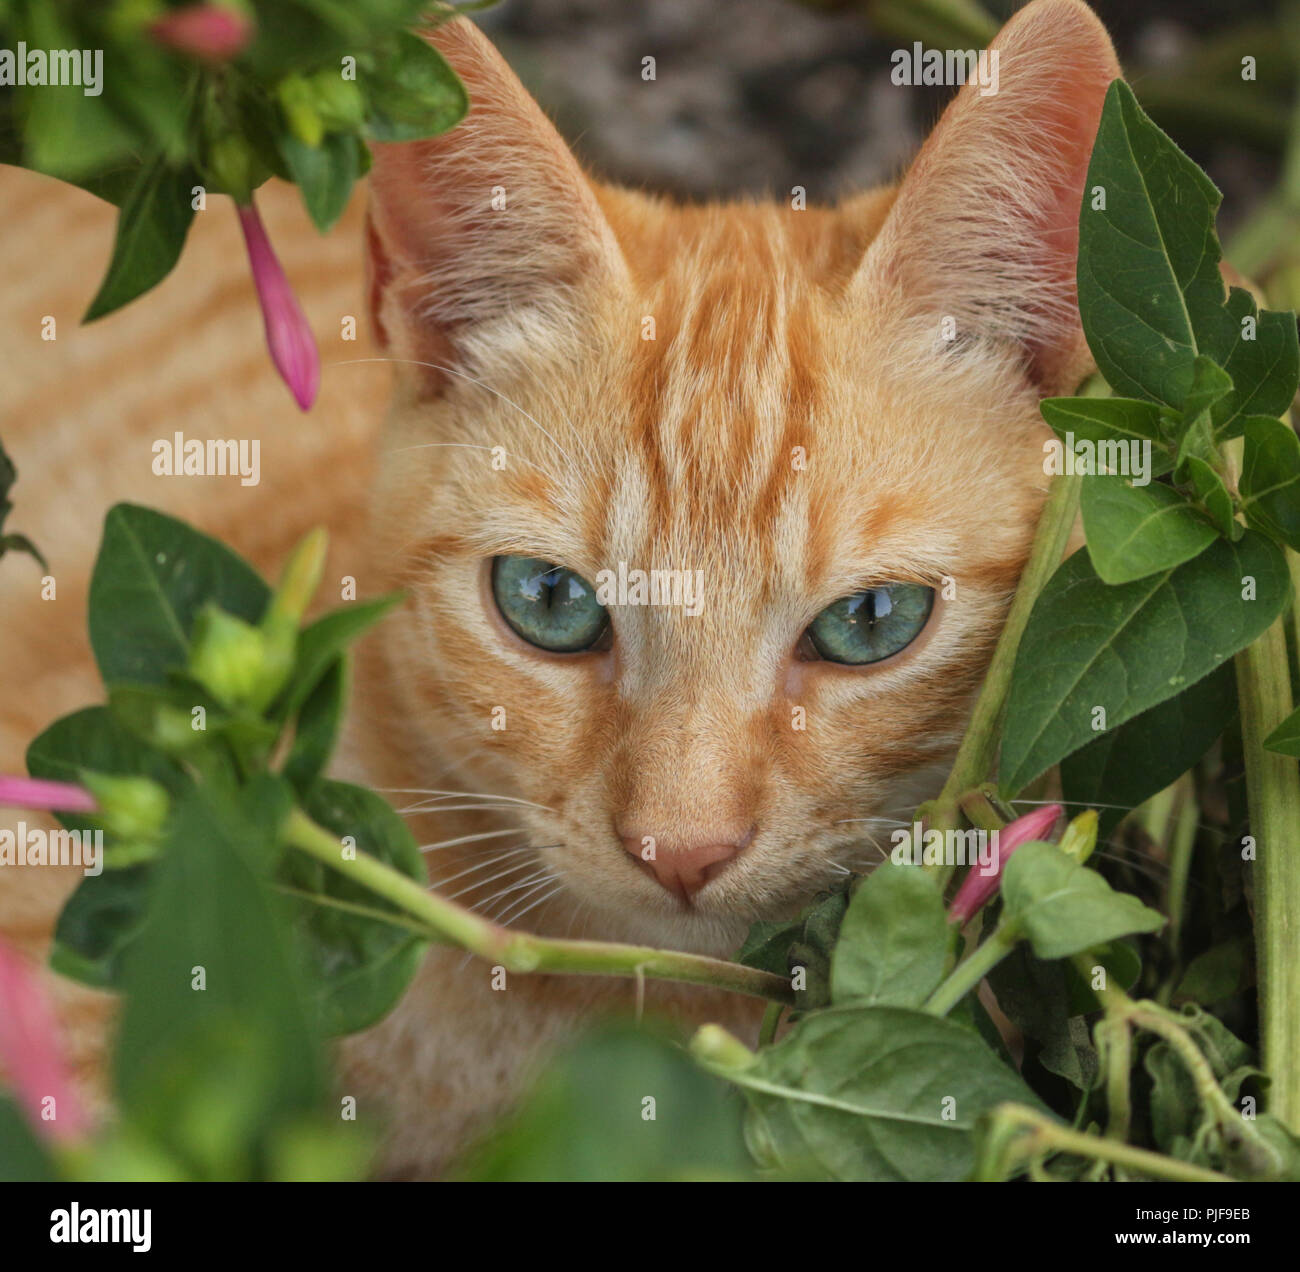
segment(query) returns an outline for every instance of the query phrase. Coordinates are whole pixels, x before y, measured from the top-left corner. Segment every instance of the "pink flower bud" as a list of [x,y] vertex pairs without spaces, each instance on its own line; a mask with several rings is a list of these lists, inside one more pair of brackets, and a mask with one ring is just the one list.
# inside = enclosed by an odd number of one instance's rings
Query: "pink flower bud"
[[998,833],[995,868],[987,873],[978,867],[971,867],[962,883],[950,907],[948,915],[950,923],[965,924],[995,894],[1000,885],[1001,874],[1007,860],[1016,848],[1027,842],[1044,840],[1063,811],[1059,804],[1050,804],[1034,810],[1003,827]]
[[148,33],[158,43],[176,52],[201,60],[216,63],[229,61],[245,48],[253,35],[254,25],[246,15],[217,4],[197,4],[173,11],[149,24]]
[[251,268],[263,315],[267,342],[273,362],[302,410],[307,411],[314,402],[319,385],[320,369],[318,352],[311,330],[268,239],[259,214],[251,201],[237,209],[247,248]]
[[98,805],[93,796],[82,787],[67,783],[21,777],[0,776],[0,806],[71,812],[96,812]]
[[90,1129],[87,1116],[68,1079],[54,1015],[32,969],[10,948],[0,943],[0,1065],[13,1092],[37,1132],[51,1141],[67,1142],[80,1138]]

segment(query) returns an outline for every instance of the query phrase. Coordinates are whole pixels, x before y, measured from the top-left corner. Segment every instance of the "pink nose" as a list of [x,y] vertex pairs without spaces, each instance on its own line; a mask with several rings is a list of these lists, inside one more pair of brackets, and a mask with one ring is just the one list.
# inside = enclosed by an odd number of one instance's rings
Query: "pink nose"
[[657,842],[649,846],[650,836],[623,836],[624,849],[656,878],[662,887],[682,900],[687,901],[726,866],[748,843],[753,835],[752,829],[738,842],[721,842],[676,849],[669,843]]

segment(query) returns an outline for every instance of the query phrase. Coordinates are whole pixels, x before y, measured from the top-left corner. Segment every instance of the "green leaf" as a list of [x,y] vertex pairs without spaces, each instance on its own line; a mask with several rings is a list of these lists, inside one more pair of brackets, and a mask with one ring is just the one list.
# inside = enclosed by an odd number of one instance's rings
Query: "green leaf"
[[736,957],[737,961],[783,976],[790,976],[802,968],[802,988],[795,988],[798,1010],[805,1011],[824,1006],[831,1001],[831,962],[834,949],[849,902],[846,891],[819,893],[796,919],[786,922],[756,922],[752,926],[744,944]]
[[1121,457],[1130,455],[1133,444],[1149,449],[1151,465],[1149,477],[1159,477],[1172,468],[1161,427],[1159,406],[1137,399],[1112,397],[1104,398],[1073,397],[1044,399],[1040,403],[1041,414],[1063,443],[1075,450],[1075,470],[1095,474],[1105,471],[1123,472]]
[[287,132],[279,138],[280,152],[293,180],[299,187],[304,206],[316,227],[323,233],[328,232],[345,209],[354,184],[360,174],[359,150],[362,145],[354,135],[335,133],[325,136],[320,146],[312,148]]
[[1182,404],[1182,412],[1185,423],[1190,424],[1206,414],[1233,391],[1233,381],[1226,371],[1212,359],[1203,355],[1199,355],[1194,359],[1192,384]]
[[145,926],[124,955],[125,999],[114,1062],[119,1106],[126,1121],[147,1134],[198,1178],[239,1178],[255,1171],[257,1144],[277,1125],[318,1108],[325,1094],[324,1067],[306,1014],[296,951],[264,879],[275,852],[265,817],[267,794],[260,784],[231,801],[197,787],[176,804],[163,854],[155,866]]
[[[6,518],[14,506],[8,497],[16,478],[17,472],[5,449],[0,444],[0,531],[3,531]],[[13,533],[5,535],[0,533],[0,558],[8,550],[20,550],[29,553],[41,564],[42,568],[48,569],[45,559],[35,546],[24,535]]]
[[1099,838],[1106,838],[1129,809],[1135,808],[1193,767],[1235,717],[1237,709],[1235,672],[1231,663],[1226,663],[1179,694],[1109,731],[1062,760],[1060,770],[1063,797],[1067,803],[1097,807],[1099,815]]
[[298,790],[306,790],[324,770],[335,747],[350,684],[349,662],[346,656],[339,656],[321,679],[298,715],[292,747],[282,769],[283,774]]
[[1280,416],[1290,409],[1300,377],[1300,347],[1295,316],[1291,312],[1259,311],[1249,292],[1242,288],[1231,288],[1221,322],[1216,323],[1212,354],[1232,379],[1235,390],[1213,407],[1212,418],[1216,440],[1221,442],[1240,436],[1246,419],[1253,415]]
[[1159,483],[1144,487],[1131,486],[1121,477],[1095,477],[1082,483],[1081,508],[1090,557],[1099,577],[1108,584],[1122,584],[1168,570],[1196,556],[1218,537],[1213,527],[1198,514],[1194,505],[1178,491]]
[[1025,1048],[1022,1073],[1030,1075],[1037,1064],[1062,1077],[1080,1090],[1091,1090],[1097,1067],[1096,1053],[1085,1035],[1082,1039],[1073,1027],[1077,1021],[1070,1005],[1066,977],[1068,965],[1056,961],[1048,962],[1036,958],[1028,947],[1022,944],[1015,947],[989,974],[988,982],[1002,1011],[1029,1041]]
[[51,968],[60,974],[95,988],[110,990],[120,989],[124,953],[138,937],[143,923],[148,894],[149,866],[138,865],[83,879],[64,905],[57,922],[49,960]]
[[460,121],[468,110],[468,99],[461,81],[436,48],[417,36],[403,32],[380,61],[375,73],[365,83],[371,105],[371,113],[364,130],[369,140],[378,142],[414,140],[443,133]]
[[82,320],[89,323],[129,303],[164,279],[180,257],[194,213],[191,191],[198,178],[191,168],[176,170],[159,158],[143,166],[120,209],[112,258],[99,290]]
[[14,1101],[8,1097],[0,1096],[0,1183],[54,1183],[60,1179],[55,1163]]
[[808,1016],[779,1042],[761,1052],[754,1066],[729,1075],[744,1088],[752,1107],[746,1135],[760,1163],[794,1173],[857,1181],[931,1181],[964,1179],[973,1165],[972,1128],[978,1116],[1005,1100],[1043,1107],[1021,1079],[992,1053],[974,1030],[956,1022],[897,1006],[837,1006]]
[[405,593],[395,592],[371,600],[354,603],[327,613],[304,628],[298,639],[295,666],[289,682],[271,713],[274,719],[284,719],[300,710],[340,654],[346,651],[367,630],[405,599]]
[[698,1070],[679,1050],[643,1030],[607,1025],[558,1057],[503,1125],[498,1126],[464,1166],[463,1177],[485,1181],[645,1182],[752,1178],[753,1168],[745,1152],[739,1104],[719,1080]]
[[250,623],[260,620],[271,590],[241,558],[217,541],[164,514],[133,505],[119,504],[109,511],[90,586],[90,639],[101,675],[108,686],[120,683],[165,684],[169,670],[183,670],[187,664],[189,636],[197,615],[208,602]]
[[1155,931],[1164,925],[1165,918],[1130,895],[1114,891],[1101,875],[1067,856],[1050,844],[1032,843],[1021,846],[1007,861],[1002,877],[1003,923],[1012,925],[1015,931],[1029,941],[1039,958],[1057,959],[1084,952],[1131,933]]
[[1283,554],[1265,537],[1249,531],[1237,544],[1219,539],[1198,557],[1172,570],[1112,588],[1097,577],[1086,553],[1074,553],[1055,573],[1036,602],[1020,644],[1010,689],[1001,760],[1001,788],[1011,798],[1048,767],[1095,739],[1095,710],[1104,709],[1106,728],[1113,729],[1197,682],[1264,632],[1286,605],[1291,587]]
[[[294,922],[313,973],[315,1013],[325,1034],[335,1035],[353,1032],[373,1023],[392,1009],[417,968],[428,941],[403,922],[363,915],[341,907],[360,906],[374,914],[405,920],[400,910],[342,874],[303,854],[290,851],[284,855],[277,879],[298,893],[289,899]],[[424,885],[428,880],[420,851],[404,822],[386,801],[369,790],[334,781],[319,781],[305,795],[302,806],[310,817],[339,836],[341,853],[343,836],[351,836],[358,851],[366,852]]]
[[[142,139],[112,108],[110,92],[87,96],[84,84],[46,85],[16,89],[26,113],[23,128],[23,163],[28,167],[74,183],[132,158]],[[24,16],[28,24],[25,34],[29,49],[72,50],[87,47],[78,42],[59,8],[52,5],[26,5]],[[104,65],[101,87],[108,90],[114,78],[114,66]]]
[[1242,528],[1235,518],[1235,505],[1225,483],[1208,461],[1194,456],[1188,456],[1186,460],[1186,474],[1206,515],[1219,534],[1235,541],[1241,537]]
[[1277,726],[1264,741],[1265,748],[1274,752],[1300,758],[1300,709],[1297,709]]
[[1183,425],[1176,456],[1175,472],[1180,480],[1185,479],[1188,464],[1194,459],[1210,463],[1216,456],[1216,444],[1210,413],[1211,409],[1233,391],[1233,384],[1229,376],[1212,359],[1199,354],[1194,360],[1192,383],[1185,398],[1182,409]]
[[928,875],[919,868],[887,861],[875,869],[859,886],[849,902],[832,955],[831,994],[837,1004],[852,1000],[919,1008],[942,980],[950,941],[942,895]]
[[1245,438],[1242,471],[1239,483],[1244,515],[1250,525],[1296,551],[1300,551],[1300,439],[1289,425],[1280,420],[1261,416],[1254,416],[1244,420],[1243,429]]
[[1237,937],[1213,946],[1196,956],[1187,967],[1175,991],[1175,1001],[1193,1000],[1203,1005],[1213,1005],[1231,997],[1240,987],[1249,959],[1245,938]]
[[[1212,226],[1221,195],[1206,175],[1141,110],[1131,89],[1118,79],[1108,89],[1087,176],[1079,236],[1078,295],[1085,336],[1103,375],[1118,394],[1142,397],[1180,409],[1192,383],[1194,359],[1201,350],[1196,327],[1224,303],[1224,287],[1218,271],[1219,250]],[[1104,190],[1105,208],[1095,207],[1092,191]]]

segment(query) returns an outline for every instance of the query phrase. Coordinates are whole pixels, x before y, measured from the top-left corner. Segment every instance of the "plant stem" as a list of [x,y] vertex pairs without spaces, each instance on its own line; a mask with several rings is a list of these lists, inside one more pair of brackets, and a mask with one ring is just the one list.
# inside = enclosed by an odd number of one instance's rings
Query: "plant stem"
[[628,976],[644,976],[714,987],[787,1004],[794,1003],[794,994],[787,979],[725,960],[692,954],[616,943],[554,939],[510,931],[437,894],[363,851],[345,859],[339,839],[295,808],[285,825],[284,838],[294,847],[354,880],[422,922],[433,939],[449,942],[512,972]]
[[1054,1152],[1068,1153],[1109,1162],[1153,1177],[1188,1182],[1232,1182],[1229,1176],[1121,1142],[1077,1131],[1054,1122],[1033,1109],[1013,1104],[1005,1104],[993,1109],[989,1119],[998,1123],[999,1131],[1020,1130],[1025,1133],[1016,1144],[1016,1158],[1026,1160]]
[[1014,949],[1016,938],[1004,925],[994,931],[989,938],[953,969],[951,973],[924,1004],[923,1010],[931,1015],[944,1016],[968,993],[976,989],[987,974]]
[[1125,1142],[1128,1138],[1131,1120],[1130,1072],[1132,1061],[1132,1038],[1128,1022],[1108,1017],[1098,1023],[1093,1036],[1102,1051],[1104,1060],[1108,1114],[1106,1138]]
[[[1075,522],[1080,492],[1080,476],[1055,476],[1018,587],[952,769],[938,798],[923,809],[928,823],[941,830],[956,828],[958,800],[968,791],[987,780],[998,748],[999,726],[1010,686],[1018,646],[1034,603],[1059,564]],[[926,867],[933,872],[945,870],[944,866]]]
[[1235,656],[1250,826],[1256,847],[1256,936],[1262,1063],[1271,1080],[1268,1101],[1270,1111],[1293,1131],[1300,1132],[1300,774],[1294,759],[1263,749],[1263,739],[1293,710],[1284,618],[1279,618],[1260,639]]

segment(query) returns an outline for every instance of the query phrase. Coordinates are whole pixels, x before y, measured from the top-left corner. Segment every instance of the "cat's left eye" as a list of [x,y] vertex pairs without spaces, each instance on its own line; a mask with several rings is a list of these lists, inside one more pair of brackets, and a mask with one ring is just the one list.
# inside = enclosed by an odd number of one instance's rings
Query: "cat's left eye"
[[934,589],[919,584],[897,583],[868,588],[837,600],[820,612],[809,626],[800,642],[798,655],[807,660],[822,660],[849,665],[863,665],[881,661],[898,653],[912,643],[925,627],[933,610]]
[[607,610],[596,600],[596,589],[582,576],[571,570],[534,557],[508,555],[493,558],[491,572],[493,596],[499,611],[510,628],[523,639],[536,647],[555,653],[574,653],[608,646],[609,618]]

